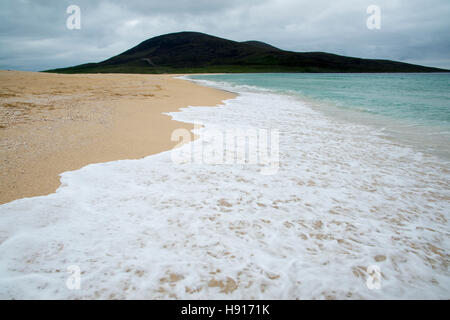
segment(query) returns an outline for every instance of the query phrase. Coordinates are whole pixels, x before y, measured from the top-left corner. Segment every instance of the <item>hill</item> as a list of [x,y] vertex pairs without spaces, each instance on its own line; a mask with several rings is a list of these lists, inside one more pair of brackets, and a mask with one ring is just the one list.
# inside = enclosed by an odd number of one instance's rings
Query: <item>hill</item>
[[159,36],[149,39],[130,49],[118,55],[98,63],[91,63],[60,69],[47,70],[47,72],[68,73],[197,73],[220,72],[441,72],[445,70],[387,60],[363,59],[343,56],[321,52],[294,52],[282,50],[260,41],[252,41],[238,42],[196,32],[178,32]]

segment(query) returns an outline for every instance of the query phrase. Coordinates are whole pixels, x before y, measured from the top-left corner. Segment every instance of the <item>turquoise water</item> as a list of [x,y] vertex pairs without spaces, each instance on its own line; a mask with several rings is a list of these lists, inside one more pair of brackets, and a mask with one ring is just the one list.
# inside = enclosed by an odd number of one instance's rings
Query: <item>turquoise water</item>
[[293,94],[331,116],[343,118],[347,120],[376,126],[383,129],[387,135],[413,145],[420,146],[422,151],[432,151],[450,157],[450,73],[422,74],[306,74],[290,73],[288,74],[233,74],[192,76],[191,78],[225,82],[235,85],[245,85],[268,89],[285,94]]

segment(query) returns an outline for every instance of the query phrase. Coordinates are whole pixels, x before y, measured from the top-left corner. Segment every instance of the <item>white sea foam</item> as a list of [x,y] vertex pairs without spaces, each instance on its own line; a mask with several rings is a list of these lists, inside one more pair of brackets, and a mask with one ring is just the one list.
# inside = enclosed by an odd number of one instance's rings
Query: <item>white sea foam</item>
[[[264,176],[257,165],[238,165],[172,164],[169,151],[139,160],[125,160],[87,166],[79,170],[62,174],[62,186],[52,195],[19,200],[0,206],[0,298],[194,298],[254,299],[365,298],[450,298],[450,276],[448,270],[450,191],[449,165],[437,159],[384,139],[368,127],[330,119],[293,97],[258,91],[254,88],[233,87],[240,95],[218,107],[190,107],[171,115],[177,120],[204,124],[200,134],[209,128],[222,129],[251,127],[280,130],[280,167],[276,175]],[[82,272],[80,290],[66,289],[67,267],[78,264]],[[377,265],[382,273],[380,290],[367,288],[367,267]],[[183,148],[204,143],[201,138]]]

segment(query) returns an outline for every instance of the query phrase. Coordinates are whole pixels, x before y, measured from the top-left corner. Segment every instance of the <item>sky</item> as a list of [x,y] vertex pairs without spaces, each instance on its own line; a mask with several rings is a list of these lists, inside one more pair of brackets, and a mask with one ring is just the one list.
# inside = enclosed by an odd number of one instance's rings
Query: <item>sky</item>
[[[304,52],[321,51],[356,57],[388,59],[450,69],[450,0],[305,0],[135,0],[0,0],[0,69],[26,70],[37,71],[105,60],[126,50],[149,38],[163,34],[184,31],[197,31],[237,41],[256,40],[263,41],[285,50]],[[66,11],[71,4],[80,7],[80,29],[68,29],[66,21],[72,15]],[[368,28],[366,20],[374,21],[373,11],[367,12],[370,5],[379,7],[379,28]]]

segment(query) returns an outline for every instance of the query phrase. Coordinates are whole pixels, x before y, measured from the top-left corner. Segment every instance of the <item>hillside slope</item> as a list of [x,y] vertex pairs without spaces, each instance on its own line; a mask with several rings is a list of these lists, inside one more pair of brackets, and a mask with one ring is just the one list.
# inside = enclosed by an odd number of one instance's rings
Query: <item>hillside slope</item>
[[130,49],[118,55],[98,63],[90,63],[67,68],[48,70],[48,72],[71,73],[107,73],[111,72],[126,73],[185,73],[208,72],[440,72],[445,70],[386,60],[363,59],[343,56],[321,52],[313,52],[301,53],[282,50],[260,41],[254,41],[238,42],[196,32],[178,32],[159,36],[149,39]]

